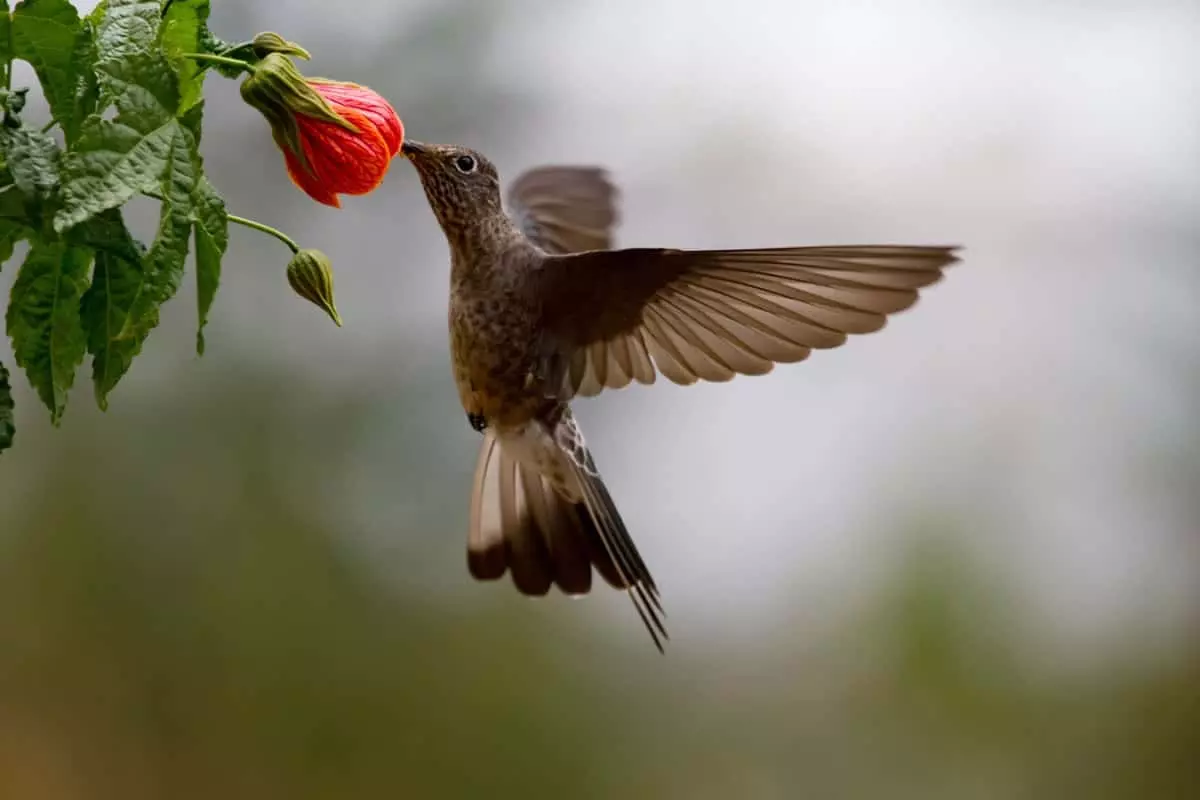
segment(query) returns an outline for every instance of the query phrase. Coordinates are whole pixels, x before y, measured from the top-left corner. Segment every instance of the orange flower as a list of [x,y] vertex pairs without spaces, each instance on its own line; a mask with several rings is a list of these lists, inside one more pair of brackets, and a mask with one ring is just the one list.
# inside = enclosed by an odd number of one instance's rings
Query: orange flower
[[377,93],[358,84],[304,78],[285,54],[269,52],[242,86],[243,98],[262,113],[271,125],[274,140],[283,152],[289,176],[297,186],[318,202],[339,208],[338,194],[361,195],[370,192],[381,183],[393,157],[399,152],[404,136],[403,125],[391,105]]
[[321,78],[308,78],[308,82],[335,110],[354,109],[366,115],[381,134],[388,145],[391,156],[395,156],[403,145],[404,131],[402,123],[392,106],[382,96],[368,88],[354,83],[333,81]]

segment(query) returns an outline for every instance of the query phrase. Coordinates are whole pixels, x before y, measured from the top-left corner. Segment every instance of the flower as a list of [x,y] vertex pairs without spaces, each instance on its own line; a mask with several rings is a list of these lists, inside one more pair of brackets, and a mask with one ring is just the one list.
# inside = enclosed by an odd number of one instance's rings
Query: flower
[[297,186],[318,202],[339,208],[338,194],[361,195],[374,190],[382,181],[392,160],[399,152],[405,134],[402,123],[392,106],[380,95],[366,87],[356,84],[302,76],[286,53],[269,51],[241,86],[242,97],[263,114],[271,126],[273,138],[283,152],[289,176]]
[[337,111],[343,112],[347,109],[352,109],[360,112],[368,117],[387,143],[391,156],[395,156],[403,145],[404,131],[402,123],[392,106],[380,95],[368,88],[354,83],[333,81],[321,78],[309,78],[308,83]]
[[326,312],[338,326],[342,326],[342,321],[334,303],[332,266],[327,256],[320,251],[312,249],[301,249],[294,255],[287,268],[287,280],[292,289],[301,297],[313,303]]

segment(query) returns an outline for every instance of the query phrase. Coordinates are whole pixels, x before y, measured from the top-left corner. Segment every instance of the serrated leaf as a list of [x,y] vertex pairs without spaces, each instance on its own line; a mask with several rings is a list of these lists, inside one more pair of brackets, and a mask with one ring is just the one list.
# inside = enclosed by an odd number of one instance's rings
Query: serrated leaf
[[7,166],[17,187],[22,191],[35,198],[46,198],[57,188],[59,179],[58,170],[61,151],[54,139],[45,133],[23,127],[0,129],[0,144],[7,159]]
[[[99,109],[115,104],[117,115],[111,122],[94,116],[87,121],[77,143],[63,161],[62,207],[54,219],[54,229],[89,242],[97,249],[96,271],[83,307],[97,400],[101,407],[159,321],[159,308],[179,290],[196,216],[194,205],[202,167],[196,143],[202,110],[198,94],[185,104],[178,75],[159,44],[161,3],[124,0],[109,0],[106,14],[96,22],[96,69],[100,91]],[[144,254],[125,228],[116,208],[141,191],[163,198],[155,241]],[[93,240],[114,237],[125,244],[123,250]],[[173,32],[173,48],[185,37],[181,27]]]
[[178,116],[181,111],[178,79],[165,55],[156,49],[149,52],[137,52],[132,55],[113,58],[102,48],[102,40],[98,42],[96,70],[101,89],[101,104],[105,107],[114,103],[120,114],[133,117],[165,120]]
[[82,122],[76,100],[78,86],[85,72],[91,72],[91,63],[81,61],[80,41],[88,36],[76,9],[68,0],[26,0],[13,11],[11,26],[13,55],[30,63],[34,68],[54,118],[64,130],[67,141],[73,140]]
[[97,24],[97,42],[100,59],[112,61],[135,57],[140,53],[149,53],[155,49],[162,11],[161,0],[108,0],[102,13],[93,12],[92,18]]
[[159,3],[111,0],[108,13],[99,24],[96,35],[97,73],[101,89],[100,108],[114,103],[118,113],[112,122],[93,116],[85,122],[80,138],[63,162],[63,203],[53,223],[60,233],[96,214],[122,205],[139,192],[154,190],[164,179],[180,140],[186,141],[194,154],[192,172],[199,171],[194,136],[177,118],[187,110],[182,110],[178,79],[165,55],[156,46]]
[[146,278],[141,261],[141,254],[135,250],[123,253],[117,250],[97,250],[91,285],[81,301],[81,317],[86,332],[88,352],[93,356],[92,367],[94,390],[97,403],[101,409],[106,409],[108,395],[127,371],[133,359],[140,351],[145,338],[120,339],[119,335],[128,321],[129,313],[136,299],[146,287]]
[[161,181],[173,143],[178,135],[180,125],[172,118],[156,126],[143,118],[132,118],[137,127],[122,121],[108,121],[93,117],[86,122],[75,149],[64,156],[62,171],[62,206],[54,218],[54,228],[60,233],[102,212],[123,205],[140,192],[154,190]]
[[228,245],[228,219],[224,201],[207,178],[201,178],[196,185],[193,211],[198,310],[197,353],[203,356],[205,345],[203,331],[219,284],[222,259]]
[[71,230],[67,239],[93,247],[96,253],[91,285],[83,296],[81,303],[81,318],[86,333],[88,353],[92,355],[92,377],[97,405],[103,410],[107,409],[109,394],[128,370],[134,358],[140,353],[144,339],[118,339],[135,300],[145,287],[145,273],[141,265],[146,249],[129,232],[120,210],[112,209],[90,219]]
[[10,375],[4,364],[0,361],[0,453],[11,447],[15,436],[14,402],[11,393]]
[[177,74],[180,88],[180,110],[185,112],[201,100],[206,71],[193,60],[181,57],[183,53],[198,53],[205,43],[210,6],[209,0],[172,0],[162,20],[161,35],[161,45]]
[[160,191],[164,198],[156,238],[142,261],[146,285],[135,299],[126,322],[118,338],[143,339],[158,323],[158,307],[175,295],[182,281],[192,227],[192,198],[199,178],[196,156],[187,131],[177,125],[177,134],[172,143]]
[[176,293],[182,280],[192,226],[192,195],[196,191],[195,162],[186,132],[181,127],[167,159],[170,165],[159,188],[164,197],[156,239],[147,252],[130,235],[118,211],[112,208],[70,230],[68,237],[96,243],[96,263],[91,286],[83,298],[82,307],[83,324],[87,332],[88,351],[93,357],[93,381],[97,403],[103,409],[107,408],[107,398],[140,352],[148,335],[159,323],[159,307]]
[[61,420],[76,370],[86,351],[86,340],[80,316],[80,300],[88,284],[88,268],[93,257],[89,250],[58,241],[50,243],[36,241],[25,258],[13,286],[5,323],[17,364],[24,369],[32,385],[51,412],[52,421],[56,424]]

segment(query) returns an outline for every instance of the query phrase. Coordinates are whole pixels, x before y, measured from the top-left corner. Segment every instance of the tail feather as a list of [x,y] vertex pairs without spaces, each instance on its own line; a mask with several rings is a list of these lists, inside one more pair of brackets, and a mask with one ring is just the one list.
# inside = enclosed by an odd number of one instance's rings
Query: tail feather
[[532,596],[542,596],[548,592],[553,581],[552,574],[553,565],[547,541],[540,534],[536,520],[531,513],[526,501],[526,494],[518,484],[524,483],[518,473],[518,462],[505,456],[502,449],[499,463],[500,503],[501,528],[509,533],[505,536],[506,558],[514,582],[522,593]]
[[546,547],[548,561],[554,581],[565,594],[582,595],[590,591],[592,581],[591,558],[586,540],[577,517],[548,482],[538,474],[519,469],[526,502],[530,510],[533,524],[531,534],[541,534],[537,537]]
[[476,580],[485,581],[496,580],[502,577],[507,570],[506,547],[502,528],[499,523],[499,499],[498,462],[499,446],[494,436],[489,432],[484,439],[477,461],[471,497],[468,546],[468,570]]
[[594,520],[610,561],[614,563],[638,614],[658,650],[664,652],[663,641],[669,638],[661,617],[665,617],[654,581],[644,564],[606,488],[598,475],[577,468],[576,474],[579,478],[588,511]]
[[593,567],[614,588],[628,591],[635,608],[660,652],[667,637],[658,590],[587,450],[570,417],[558,422],[574,429],[572,449],[564,449],[577,492],[570,498],[535,469],[508,455],[491,431],[487,432],[478,457],[473,492],[467,553],[469,571],[478,581],[498,580],[511,571],[515,587],[525,595],[544,596],[553,584],[566,594],[581,595],[591,591]]

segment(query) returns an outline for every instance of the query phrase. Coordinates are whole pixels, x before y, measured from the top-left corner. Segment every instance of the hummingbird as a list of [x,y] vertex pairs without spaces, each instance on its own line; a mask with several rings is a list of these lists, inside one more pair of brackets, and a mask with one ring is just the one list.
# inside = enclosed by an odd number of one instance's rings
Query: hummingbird
[[803,361],[813,350],[839,347],[852,335],[879,331],[890,315],[906,309],[957,260],[956,247],[887,245],[819,246],[716,250],[612,247],[619,195],[606,170],[591,166],[540,166],[520,174],[504,192],[496,167],[483,154],[465,147],[405,140],[400,153],[414,166],[450,253],[449,331],[454,380],[470,426],[483,435],[471,491],[466,566],[475,580],[495,581],[509,574],[518,592],[544,597],[553,586],[571,597],[589,593],[595,571],[613,588],[626,591],[658,651],[668,638],[659,590],[603,480],[569,404],[574,399],[663,377],[679,385],[729,381],[737,375],[764,375],[776,365]]

